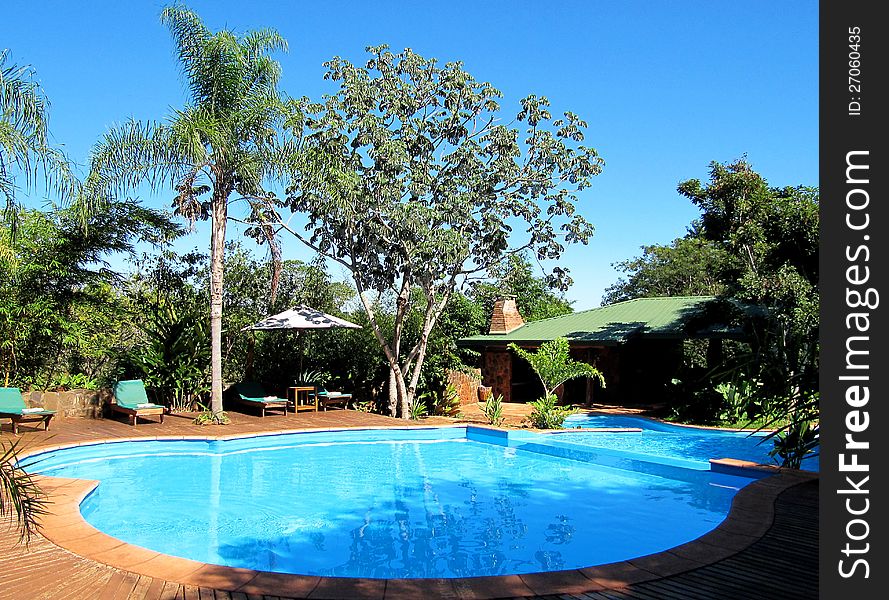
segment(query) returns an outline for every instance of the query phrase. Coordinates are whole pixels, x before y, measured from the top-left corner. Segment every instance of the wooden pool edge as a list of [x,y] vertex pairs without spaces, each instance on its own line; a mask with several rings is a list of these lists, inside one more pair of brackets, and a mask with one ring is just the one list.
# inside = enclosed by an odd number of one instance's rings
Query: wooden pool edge
[[[421,594],[444,598],[483,599],[537,595],[586,593],[618,588],[672,576],[718,562],[743,551],[763,537],[773,523],[776,499],[786,489],[818,478],[816,473],[782,469],[747,485],[736,494],[726,519],[716,528],[694,540],[664,551],[620,562],[569,570],[515,575],[438,579],[377,579],[328,577],[284,574],[221,566],[174,557],[129,544],[93,528],[80,515],[80,504],[97,485],[96,481],[57,478],[38,475],[32,476],[45,492],[50,511],[41,518],[41,534],[54,544],[77,555],[114,568],[144,576],[163,579],[185,585],[249,594],[319,599],[332,598],[380,599],[415,598]],[[249,436],[157,436],[159,440],[192,439],[215,440]],[[92,440],[89,444],[115,443],[123,439]],[[81,443],[56,447],[52,449],[88,444]],[[50,449],[44,447],[33,453],[42,453]]]

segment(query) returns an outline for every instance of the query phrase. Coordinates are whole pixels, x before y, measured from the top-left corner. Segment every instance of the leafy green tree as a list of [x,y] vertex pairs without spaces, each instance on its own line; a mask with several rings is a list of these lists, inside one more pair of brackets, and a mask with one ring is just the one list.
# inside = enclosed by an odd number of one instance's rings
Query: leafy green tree
[[471,288],[470,294],[475,301],[481,304],[486,321],[490,317],[495,299],[507,295],[515,296],[517,307],[526,323],[542,319],[564,315],[572,312],[571,304],[561,293],[550,288],[546,278],[534,276],[532,264],[524,253],[509,256],[507,260],[489,268],[489,281],[477,283]]
[[711,163],[709,183],[692,180],[681,183],[678,190],[702,210],[700,236],[715,243],[735,259],[727,274],[725,295],[764,306],[769,310],[767,316],[751,330],[755,338],[747,363],[739,365],[738,369],[764,383],[758,390],[770,424],[780,428],[775,435],[777,453],[788,466],[796,465],[818,440],[818,340],[819,306],[818,277],[819,197],[816,189],[805,187],[772,188],[744,159],[727,164]]
[[605,381],[600,371],[587,363],[570,359],[570,348],[568,340],[562,337],[542,343],[536,351],[530,352],[512,343],[507,346],[519,356],[527,361],[538,376],[544,389],[544,398],[554,394],[559,386],[572,379],[583,377],[595,379],[604,387]]
[[[817,419],[818,339],[818,280],[819,198],[817,189],[805,187],[772,187],[744,158],[726,164],[711,162],[708,182],[692,179],[681,183],[678,190],[701,210],[701,217],[693,223],[687,235],[668,246],[647,246],[642,257],[619,264],[630,277],[609,288],[605,301],[669,293],[711,293],[728,302],[719,302],[710,312],[723,321],[732,314],[726,308],[739,302],[766,307],[763,318],[739,320],[737,324],[746,327],[752,343],[733,352],[730,360],[715,376],[727,378],[737,385],[757,381],[750,403],[763,413],[755,415],[770,425],[781,427],[782,456],[791,464],[800,453],[805,453],[818,428],[810,425]],[[787,447],[799,443],[799,452]]]
[[560,428],[571,410],[557,406],[558,399],[554,391],[567,381],[575,378],[586,377],[596,379],[603,388],[605,384],[604,378],[599,370],[589,364],[571,359],[569,341],[565,338],[561,337],[542,343],[535,353],[525,350],[512,343],[507,346],[522,358],[527,360],[539,378],[544,389],[544,395],[536,401],[530,403],[532,407],[530,419],[535,428],[550,429]]
[[726,276],[723,272],[731,262],[731,256],[713,242],[699,237],[693,232],[686,237],[678,238],[670,245],[642,246],[643,256],[617,263],[613,265],[620,271],[628,274],[628,278],[620,280],[605,290],[602,301],[603,305],[640,297],[671,296],[718,295],[726,290]]
[[[314,332],[291,330],[268,332],[241,331],[246,327],[269,315],[304,304],[325,312],[346,317],[343,313],[344,304],[356,294],[348,285],[331,279],[323,260],[314,260],[308,263],[296,260],[283,261],[278,271],[267,261],[259,260],[238,243],[229,244],[227,261],[228,281],[224,297],[224,329],[225,371],[227,380],[234,381],[258,377],[267,382],[282,384],[289,383],[312,363],[326,337],[333,334],[338,341],[341,337],[332,331]],[[273,298],[269,293],[272,278],[278,276],[277,292]],[[336,352],[349,354],[343,347]],[[342,340],[347,344],[348,334]]]
[[174,204],[178,213],[192,221],[211,220],[210,267],[211,411],[222,411],[222,328],[225,239],[229,202],[236,199],[246,199],[252,208],[248,220],[256,225],[249,232],[277,250],[272,229],[264,224],[258,201],[268,195],[263,183],[283,171],[288,143],[281,135],[281,127],[292,113],[277,89],[281,66],[269,57],[270,52],[287,49],[285,40],[274,30],[265,29],[238,36],[228,30],[212,33],[195,13],[179,5],[163,9],[160,20],[169,27],[177,47],[178,57],[190,94],[190,102],[163,123],[141,123],[132,121],[108,133],[93,151],[90,174],[86,183],[86,199],[110,198],[147,181],[156,190],[172,183],[176,193]]
[[19,223],[14,242],[11,224],[0,224],[0,247],[8,248],[7,253],[0,253],[0,372],[3,382],[47,388],[60,374],[79,372],[85,360],[96,366],[100,360],[107,367],[109,352],[128,321],[120,295],[113,289],[118,280],[107,261],[111,255],[133,253],[135,242],[159,243],[182,232],[163,214],[126,201],[107,206],[105,211],[88,219],[86,228],[82,227],[81,214],[71,208],[49,213],[20,210],[15,220]]
[[763,393],[797,399],[802,392],[817,390],[818,297],[818,252],[819,214],[817,190],[804,187],[772,188],[744,159],[728,164],[711,163],[709,182],[705,185],[696,179],[681,183],[678,190],[702,210],[699,237],[715,245],[734,260],[723,269],[724,295],[767,307],[770,315],[754,333],[758,336],[755,351],[754,375],[764,383]]
[[16,214],[16,175],[23,176],[27,186],[32,185],[37,175],[42,173],[47,186],[57,192],[62,200],[74,198],[78,192],[79,185],[68,161],[62,152],[50,144],[47,124],[49,103],[38,83],[34,79],[34,72],[30,67],[7,64],[8,50],[1,50],[0,55],[0,193],[5,199],[7,216],[13,218]]
[[[390,403],[406,419],[417,389],[431,332],[457,286],[468,276],[483,272],[514,254],[529,250],[540,259],[557,259],[566,244],[587,242],[593,229],[575,209],[576,191],[588,187],[603,164],[596,151],[581,144],[585,123],[571,112],[553,121],[546,98],[528,95],[515,119],[525,127],[524,134],[499,122],[499,90],[475,79],[456,62],[442,66],[409,50],[396,54],[382,46],[369,48],[371,58],[363,68],[338,57],[328,62],[326,78],[341,86],[321,104],[308,104],[303,168],[294,174],[284,205],[291,210],[309,215],[305,231],[280,224],[314,250],[343,265],[351,274],[374,335],[385,354],[391,376]],[[384,331],[374,300],[388,293],[395,299],[392,332]],[[414,344],[404,344],[405,322],[414,306],[422,306],[423,320]],[[554,269],[550,280],[566,286],[570,278],[563,269]]]
[[115,378],[122,379],[142,378],[157,401],[175,411],[190,411],[200,402],[205,402],[205,396],[209,391],[209,323],[205,308],[207,301],[206,271],[207,257],[195,251],[181,255],[164,248],[160,253],[143,255],[135,264],[136,270],[124,284],[129,319],[133,330],[131,343],[120,351],[116,367]]

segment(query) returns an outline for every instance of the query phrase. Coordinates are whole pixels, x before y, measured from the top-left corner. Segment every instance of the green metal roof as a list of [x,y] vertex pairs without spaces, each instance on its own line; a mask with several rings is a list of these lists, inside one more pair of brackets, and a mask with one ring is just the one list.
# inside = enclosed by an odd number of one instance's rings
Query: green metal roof
[[680,339],[692,337],[736,337],[741,331],[724,326],[712,326],[690,333],[686,325],[689,319],[702,315],[704,304],[715,299],[711,296],[687,296],[683,297],[666,297],[642,298],[616,303],[602,307],[528,323],[508,333],[479,335],[463,338],[457,342],[462,346],[479,346],[504,345],[513,342],[519,344],[536,344],[564,336],[574,345],[617,345],[637,335],[652,338]]

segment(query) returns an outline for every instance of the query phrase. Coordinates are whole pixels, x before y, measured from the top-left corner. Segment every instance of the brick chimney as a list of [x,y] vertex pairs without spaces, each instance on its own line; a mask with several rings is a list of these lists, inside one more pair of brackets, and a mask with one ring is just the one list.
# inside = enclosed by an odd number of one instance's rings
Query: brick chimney
[[505,296],[495,300],[490,323],[489,334],[506,334],[524,325],[524,321],[517,308],[515,300],[515,296]]

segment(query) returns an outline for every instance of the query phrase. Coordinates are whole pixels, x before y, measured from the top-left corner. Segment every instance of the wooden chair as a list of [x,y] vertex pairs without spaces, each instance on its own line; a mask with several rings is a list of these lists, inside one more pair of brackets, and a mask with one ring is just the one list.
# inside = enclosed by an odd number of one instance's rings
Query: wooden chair
[[328,405],[339,405],[343,408],[346,408],[352,399],[352,395],[335,391],[328,391],[323,388],[319,388],[317,395],[318,408],[326,411]]
[[244,382],[235,384],[232,399],[242,404],[255,407],[260,409],[261,415],[264,418],[266,410],[278,410],[283,409],[283,414],[286,415],[289,401],[285,398],[268,395],[260,384],[253,382]]
[[0,390],[0,418],[10,418],[12,422],[12,430],[14,435],[18,435],[18,424],[28,422],[42,422],[45,430],[48,430],[50,421],[55,414],[55,411],[50,411],[40,408],[30,408],[26,407],[23,397],[19,388],[10,388],[2,387]]
[[113,389],[113,402],[111,406],[112,411],[126,414],[129,418],[129,423],[135,427],[139,417],[159,416],[162,424],[164,419],[165,407],[149,401],[142,380],[127,380],[117,382]]

